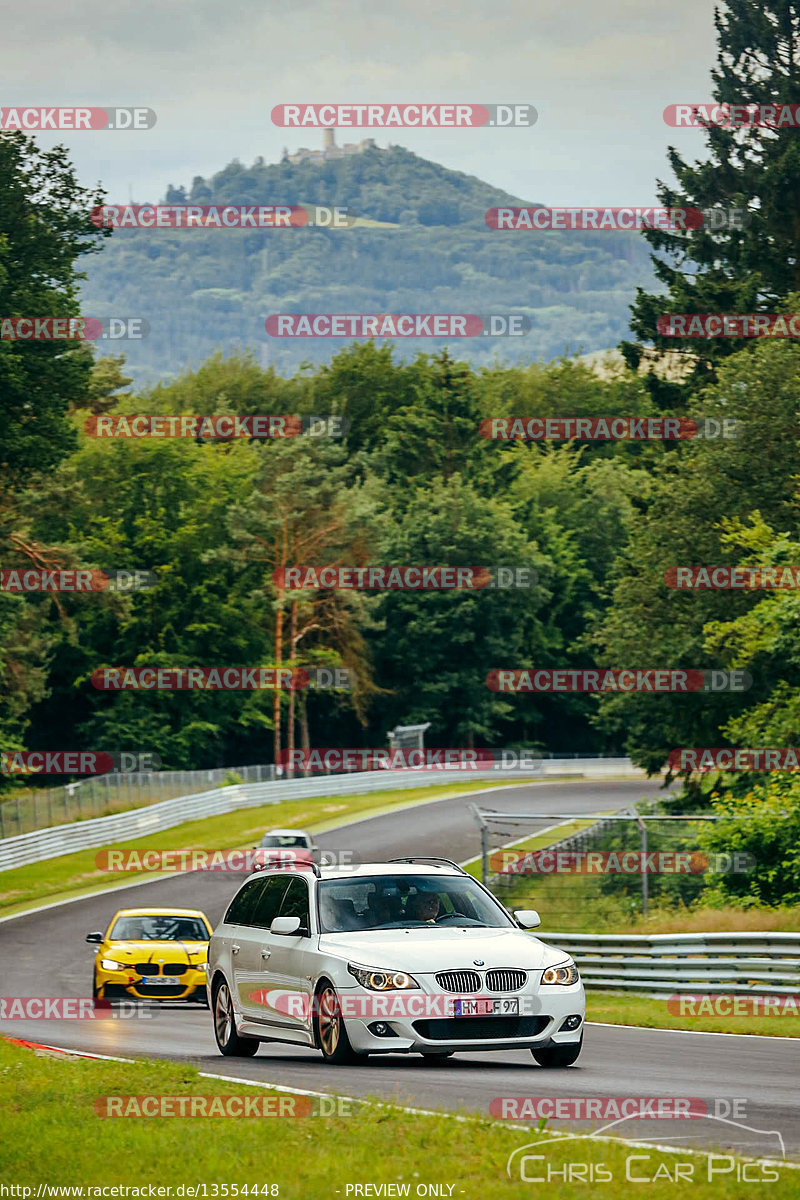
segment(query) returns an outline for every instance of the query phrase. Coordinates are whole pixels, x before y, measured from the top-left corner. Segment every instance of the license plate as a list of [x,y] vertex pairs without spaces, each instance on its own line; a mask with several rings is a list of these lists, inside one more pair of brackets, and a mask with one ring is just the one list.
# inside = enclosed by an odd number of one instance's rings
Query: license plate
[[180,982],[177,977],[145,977],[140,981],[142,985],[149,986],[175,986],[175,984]]
[[453,1000],[453,1015],[457,1017],[495,1015],[519,1015],[519,999],[487,998]]

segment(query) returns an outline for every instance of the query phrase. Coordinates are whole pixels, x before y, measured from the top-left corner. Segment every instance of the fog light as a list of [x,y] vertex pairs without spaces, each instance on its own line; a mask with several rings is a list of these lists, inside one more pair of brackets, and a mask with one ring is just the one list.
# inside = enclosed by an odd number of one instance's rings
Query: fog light
[[571,1031],[577,1029],[580,1025],[582,1021],[582,1017],[579,1015],[569,1015],[562,1023],[561,1030]]
[[368,1026],[369,1031],[378,1037],[389,1038],[398,1036],[392,1028],[386,1022],[374,1022]]

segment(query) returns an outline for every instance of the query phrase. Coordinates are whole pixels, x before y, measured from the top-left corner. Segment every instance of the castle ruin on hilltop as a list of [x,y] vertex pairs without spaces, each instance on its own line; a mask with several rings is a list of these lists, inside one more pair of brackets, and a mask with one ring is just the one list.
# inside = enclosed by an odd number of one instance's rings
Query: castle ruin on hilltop
[[285,147],[280,161],[294,164],[306,161],[320,163],[361,153],[370,148],[380,149],[373,138],[366,138],[357,143],[346,143],[340,147],[335,144],[335,129],[326,127],[323,131],[323,150],[313,150],[302,147],[295,153],[290,155]]

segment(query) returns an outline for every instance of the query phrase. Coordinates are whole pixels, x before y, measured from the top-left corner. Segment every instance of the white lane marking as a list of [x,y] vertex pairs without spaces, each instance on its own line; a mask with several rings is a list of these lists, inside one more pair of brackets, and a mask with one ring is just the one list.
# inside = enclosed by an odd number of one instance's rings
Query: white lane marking
[[708,1036],[737,1037],[752,1040],[760,1039],[765,1040],[786,1040],[797,1043],[800,1039],[796,1036],[782,1035],[766,1035],[695,1030],[687,1030],[658,1027],[630,1025],[610,1022],[586,1021],[585,1024],[611,1028],[628,1029],[643,1031],[684,1034],[695,1036]]

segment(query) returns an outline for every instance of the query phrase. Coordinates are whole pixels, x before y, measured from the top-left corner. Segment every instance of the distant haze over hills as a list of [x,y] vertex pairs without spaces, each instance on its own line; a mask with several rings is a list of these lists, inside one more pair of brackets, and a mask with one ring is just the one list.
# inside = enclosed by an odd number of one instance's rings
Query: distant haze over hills
[[[533,328],[522,337],[474,337],[449,340],[452,354],[478,365],[495,361],[515,362],[613,348],[628,331],[628,307],[637,286],[654,287],[647,244],[639,234],[615,232],[500,232],[487,229],[483,215],[493,206],[542,203],[511,196],[472,176],[450,170],[398,147],[358,146],[354,152],[269,164],[259,159],[249,168],[235,160],[209,180],[196,176],[190,188],[168,186],[167,203],[343,205],[362,220],[354,228],[116,230],[100,254],[86,259],[87,280],[81,295],[86,316],[144,317],[151,329],[146,339],[98,342],[100,352],[123,352],[138,387],[171,378],[220,349],[227,353],[250,348],[261,363],[289,376],[303,362],[323,363],[351,339],[269,337],[264,329],[266,317],[278,313],[515,313],[529,317]],[[442,340],[397,338],[397,353],[404,357],[442,348]]]

